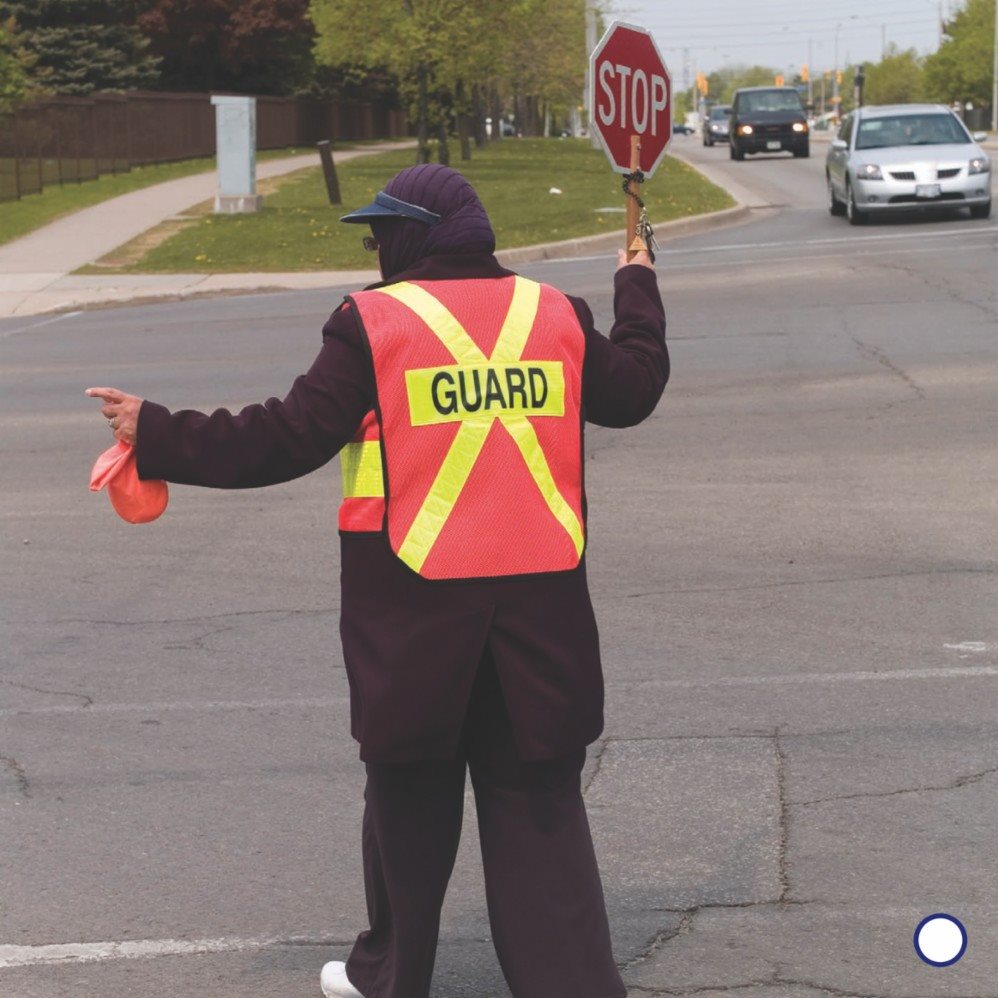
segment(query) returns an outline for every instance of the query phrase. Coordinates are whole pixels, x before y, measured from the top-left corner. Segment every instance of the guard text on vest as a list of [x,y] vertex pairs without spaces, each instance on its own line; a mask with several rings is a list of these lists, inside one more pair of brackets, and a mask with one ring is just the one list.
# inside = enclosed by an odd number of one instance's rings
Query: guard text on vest
[[465,420],[501,418],[505,416],[564,416],[564,376],[562,363],[549,361],[521,361],[513,363],[491,363],[476,365],[460,365],[410,370],[405,373],[412,426],[427,425]]

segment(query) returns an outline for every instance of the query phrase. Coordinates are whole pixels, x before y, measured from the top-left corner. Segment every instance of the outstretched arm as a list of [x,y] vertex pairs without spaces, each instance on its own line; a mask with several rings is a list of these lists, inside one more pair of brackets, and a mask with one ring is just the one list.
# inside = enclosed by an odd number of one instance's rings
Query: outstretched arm
[[105,400],[101,412],[116,422],[115,437],[135,444],[139,477],[219,488],[248,488],[275,484],[297,478],[325,464],[350,440],[372,403],[371,375],[352,313],[342,309],[327,322],[323,347],[308,372],[296,379],[287,397],[245,407],[236,415],[223,408],[209,414],[188,410],[172,413],[161,405],[112,389],[89,389],[88,394]]

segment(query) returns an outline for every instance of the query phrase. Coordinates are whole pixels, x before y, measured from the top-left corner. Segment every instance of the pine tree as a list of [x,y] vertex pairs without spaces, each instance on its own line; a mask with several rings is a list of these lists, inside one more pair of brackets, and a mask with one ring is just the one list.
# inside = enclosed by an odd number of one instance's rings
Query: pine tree
[[158,59],[149,52],[149,43],[136,26],[136,0],[0,0],[0,20],[13,19],[17,42],[27,54],[31,64],[31,82],[38,88],[54,93],[82,95],[105,90],[117,91],[148,88],[158,80]]

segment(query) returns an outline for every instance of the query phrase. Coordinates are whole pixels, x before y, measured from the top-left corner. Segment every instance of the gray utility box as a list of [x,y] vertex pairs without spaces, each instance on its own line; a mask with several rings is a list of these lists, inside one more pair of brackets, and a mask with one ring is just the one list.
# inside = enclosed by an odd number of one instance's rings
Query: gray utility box
[[215,200],[215,212],[229,214],[256,212],[261,208],[262,196],[256,193],[256,99],[252,97],[232,96],[211,96],[216,112],[217,161],[218,167],[218,189]]

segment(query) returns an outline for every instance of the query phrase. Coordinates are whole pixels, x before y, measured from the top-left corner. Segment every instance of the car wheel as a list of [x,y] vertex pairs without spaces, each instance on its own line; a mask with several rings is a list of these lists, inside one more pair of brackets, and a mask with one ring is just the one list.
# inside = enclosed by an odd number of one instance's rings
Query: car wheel
[[850,223],[855,226],[862,225],[867,221],[867,215],[858,208],[855,201],[855,197],[851,185],[847,181],[846,188],[846,214]]
[[806,145],[800,149],[796,149],[792,152],[795,158],[809,158],[810,152],[809,145]]
[[730,156],[732,160],[740,161],[744,159],[745,152],[740,149],[736,143],[732,142],[730,148]]
[[978,219],[986,219],[990,217],[991,211],[991,202],[990,200],[981,205],[974,205],[970,206],[970,212],[971,218]]
[[832,216],[843,216],[846,212],[846,205],[839,201],[835,194],[830,175],[826,175],[828,194],[829,211]]

